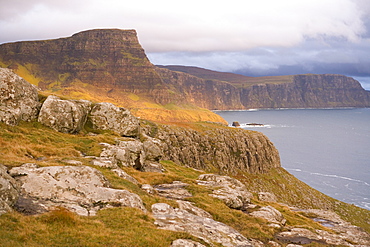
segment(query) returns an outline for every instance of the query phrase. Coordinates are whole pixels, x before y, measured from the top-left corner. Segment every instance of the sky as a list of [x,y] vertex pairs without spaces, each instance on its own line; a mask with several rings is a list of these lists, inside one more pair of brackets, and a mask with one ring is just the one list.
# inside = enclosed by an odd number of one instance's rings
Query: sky
[[250,76],[281,75],[314,73],[319,74],[343,74],[359,80],[365,89],[370,90],[370,0],[231,0],[227,1],[195,0],[180,1],[166,0],[35,0],[0,0],[0,44],[17,41],[51,39],[70,36],[80,31],[98,28],[136,29],[139,40],[153,64],[195,66],[220,71],[234,72]]

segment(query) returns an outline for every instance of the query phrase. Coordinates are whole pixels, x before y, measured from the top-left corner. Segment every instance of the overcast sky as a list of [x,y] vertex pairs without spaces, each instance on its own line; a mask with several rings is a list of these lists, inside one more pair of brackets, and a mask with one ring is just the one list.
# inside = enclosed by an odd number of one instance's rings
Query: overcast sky
[[141,43],[152,63],[165,65],[172,64],[195,66],[222,71],[236,72],[252,76],[311,73],[332,73],[343,74],[354,77],[361,82],[366,89],[370,90],[370,0],[231,0],[227,1],[195,0],[179,1],[167,0],[0,0],[0,43],[28,40],[50,39],[69,36],[83,30],[98,28],[136,29]]

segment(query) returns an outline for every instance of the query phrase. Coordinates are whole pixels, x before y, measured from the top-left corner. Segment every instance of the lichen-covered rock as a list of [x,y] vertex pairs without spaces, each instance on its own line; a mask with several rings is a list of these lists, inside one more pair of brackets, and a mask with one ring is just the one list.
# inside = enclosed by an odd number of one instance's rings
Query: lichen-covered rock
[[259,192],[258,195],[258,200],[262,201],[277,202],[277,200],[276,196],[272,193],[268,192]]
[[63,166],[41,167],[31,164],[27,164],[20,167],[11,168],[10,173],[20,184],[24,196],[32,199],[34,203],[48,210],[56,206],[62,206],[81,215],[95,215],[96,211],[104,207],[122,206],[138,208],[146,212],[146,210],[139,196],[125,190],[113,189],[108,187],[109,183],[102,173],[93,168],[85,166]]
[[116,145],[105,144],[105,147],[99,157],[95,158],[92,162],[95,166],[96,165],[109,168],[117,168],[119,164],[126,167],[132,167],[138,170],[148,172],[162,172],[163,168],[159,162],[163,154],[161,148],[160,150],[161,142],[153,138],[148,138],[142,142],[136,139],[130,138],[124,141],[118,141]]
[[186,239],[177,239],[172,242],[171,247],[206,247],[206,246],[198,242],[192,240]]
[[39,116],[38,121],[46,126],[50,127],[55,130],[65,133],[76,133],[80,131],[84,126],[86,122],[88,113],[89,113],[91,106],[91,102],[86,100],[63,100],[56,96],[51,95],[46,99],[41,108]]
[[0,68],[0,121],[10,125],[17,125],[21,121],[30,121],[36,119],[41,105],[39,102],[37,89],[32,85],[19,76],[12,72],[12,70],[4,68]]
[[185,198],[192,197],[192,194],[186,189],[184,188],[189,185],[180,181],[174,181],[170,184],[163,184],[155,185],[154,188],[158,195],[171,199],[173,199],[184,200]]
[[251,213],[250,213],[252,216],[262,218],[268,221],[269,222],[281,225],[283,225],[287,222],[286,221],[283,216],[278,210],[271,206],[265,206],[267,207],[263,207],[258,210]]
[[12,206],[16,203],[17,200],[19,195],[18,188],[16,182],[7,172],[7,171],[6,167],[0,164],[0,215],[10,211],[12,210]]
[[215,242],[227,247],[242,246],[246,247],[248,246],[252,246],[251,242],[237,231],[231,227],[207,217],[203,217],[190,213],[185,210],[171,207],[171,206],[165,203],[157,203],[152,205],[152,211],[155,219],[155,223],[159,228],[167,230],[186,232],[209,243]]
[[122,108],[116,106],[110,103],[104,103],[99,103],[94,106],[91,111],[89,117],[89,122],[93,129],[108,130],[114,131],[123,136],[135,137],[139,136],[139,120],[131,114],[129,110]]
[[241,210],[245,209],[250,202],[252,195],[243,184],[239,181],[235,179],[228,176],[224,176],[213,174],[203,174],[198,177],[197,183],[198,184],[215,188],[211,196],[219,199],[225,202],[228,207],[236,209],[241,209]]

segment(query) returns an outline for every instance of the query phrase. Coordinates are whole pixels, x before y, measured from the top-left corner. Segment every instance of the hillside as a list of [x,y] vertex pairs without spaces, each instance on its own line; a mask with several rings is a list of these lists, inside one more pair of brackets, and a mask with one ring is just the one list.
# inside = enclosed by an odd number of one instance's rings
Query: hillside
[[303,244],[307,246],[368,246],[370,242],[370,211],[335,200],[311,188],[288,173],[281,166],[278,152],[272,143],[262,133],[211,123],[180,123],[168,125],[136,118],[128,110],[109,103],[93,103],[87,100],[72,100],[38,94],[36,88],[8,69],[0,69],[0,112],[0,239],[0,246],[175,246],[287,246],[291,244]]

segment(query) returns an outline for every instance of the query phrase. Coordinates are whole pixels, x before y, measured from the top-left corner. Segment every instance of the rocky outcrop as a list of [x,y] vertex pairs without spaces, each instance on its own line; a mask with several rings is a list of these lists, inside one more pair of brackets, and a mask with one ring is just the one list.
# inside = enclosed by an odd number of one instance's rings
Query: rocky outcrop
[[248,206],[253,195],[247,189],[241,182],[235,179],[228,176],[223,176],[212,174],[204,174],[200,175],[197,181],[198,184],[214,188],[212,193],[210,196],[217,198],[223,201],[229,207],[235,209],[245,210]]
[[41,108],[38,119],[38,121],[44,125],[49,127],[60,132],[67,133],[76,133],[80,131],[84,126],[86,122],[88,114],[91,108],[91,102],[86,100],[63,100],[56,96],[51,95],[47,97]]
[[158,140],[154,138],[146,137],[144,141],[140,141],[136,139],[130,138],[124,141],[117,141],[117,145],[103,144],[105,147],[101,153],[100,157],[96,157],[92,162],[93,165],[104,167],[117,169],[120,165],[127,167],[132,167],[136,169],[141,171],[152,172],[163,172],[163,167],[159,162],[163,155],[162,148],[161,150],[162,143]]
[[89,115],[89,120],[88,118],[89,123],[93,129],[110,130],[118,133],[123,136],[132,136],[134,137],[139,136],[139,120],[131,114],[128,110],[124,108],[120,108],[110,103],[99,103],[94,105]]
[[18,198],[19,194],[18,187],[15,180],[7,173],[7,171],[6,167],[0,164],[0,215],[13,210],[12,209]]
[[280,160],[278,152],[272,143],[262,133],[226,127],[211,128],[206,125],[199,124],[199,129],[204,129],[204,131],[187,128],[163,125],[149,124],[142,123],[142,129],[146,134],[162,141],[164,154],[163,159],[171,160],[179,164],[183,164],[198,169],[206,170],[209,169],[217,169],[220,173],[229,174],[235,174],[241,171],[253,173],[261,173],[266,172],[273,168],[280,167]]
[[32,85],[27,82],[22,78],[15,74],[10,69],[0,68],[0,121],[11,125],[15,125],[19,123],[19,121],[30,121],[36,119],[39,110],[41,105],[39,102],[37,89]]
[[[19,184],[22,190],[21,196],[22,198],[21,203],[29,205],[23,206],[27,213],[32,214],[47,211],[58,206],[64,207],[80,215],[94,215],[100,209],[106,207],[122,206],[138,208],[146,212],[146,210],[139,196],[128,191],[109,188],[109,182],[99,171],[93,168],[85,166],[62,166],[38,167],[33,164],[26,164],[22,166],[10,169],[10,175],[14,177]],[[32,207],[35,211],[27,212]]]
[[252,244],[249,240],[234,229],[222,223],[206,217],[202,217],[191,213],[185,210],[171,207],[171,206],[165,203],[157,203],[152,205],[152,210],[156,225],[161,229],[186,232],[203,240],[209,243],[215,242],[220,244],[223,246],[252,246]]

